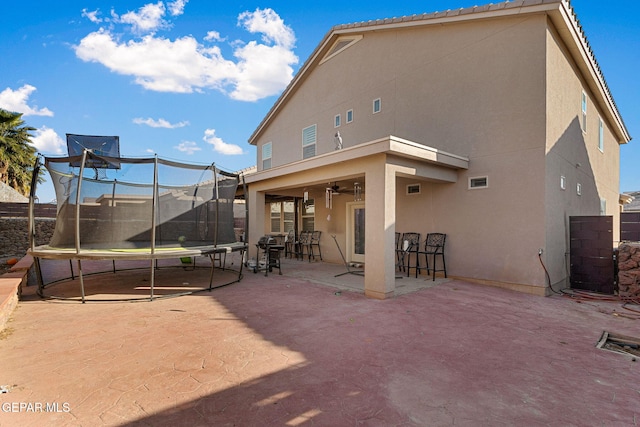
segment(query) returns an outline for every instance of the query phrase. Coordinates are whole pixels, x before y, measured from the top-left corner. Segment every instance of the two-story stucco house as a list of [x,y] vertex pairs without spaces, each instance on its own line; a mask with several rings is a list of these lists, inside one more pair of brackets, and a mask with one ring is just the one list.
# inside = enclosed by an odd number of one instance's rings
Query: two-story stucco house
[[[256,241],[263,234],[283,232],[292,227],[322,230],[322,254],[325,261],[342,262],[332,234],[351,260],[365,263],[365,295],[382,299],[394,294],[396,269],[395,232],[446,233],[447,275],[542,295],[550,293],[542,260],[554,289],[566,286],[570,215],[612,215],[619,224],[619,147],[631,139],[595,58],[568,0],[520,0],[458,10],[335,26],[326,35],[252,135],[249,142],[257,147],[257,172],[249,177],[249,241]],[[337,195],[328,196],[326,189],[337,185]],[[356,186],[362,189],[361,197],[353,197]]]

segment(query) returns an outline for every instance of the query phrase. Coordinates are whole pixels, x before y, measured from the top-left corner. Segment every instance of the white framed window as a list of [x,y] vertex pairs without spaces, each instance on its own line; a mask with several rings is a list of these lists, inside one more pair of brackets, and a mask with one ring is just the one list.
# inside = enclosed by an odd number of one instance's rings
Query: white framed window
[[381,110],[381,100],[382,99],[378,98],[373,101],[373,114],[379,113]]
[[605,216],[606,214],[606,199],[602,198],[600,200],[600,214],[601,216]]
[[341,116],[340,114],[336,114],[334,118],[334,128],[337,128],[341,126]]
[[313,125],[303,129],[302,134],[302,149],[303,159],[307,159],[316,155],[317,128],[317,125]]
[[582,131],[586,133],[587,129],[587,97],[586,93],[582,90],[581,99],[581,125]]
[[268,142],[262,145],[262,169],[270,169],[271,167],[272,151],[272,142]]
[[604,152],[604,124],[602,118],[599,118],[598,124],[599,123],[598,143],[598,147],[601,152]]
[[419,184],[408,184],[406,187],[406,195],[410,195],[421,194],[421,184],[417,183]]
[[576,190],[577,195],[581,196],[582,194],[582,188],[581,183],[577,183]]
[[301,217],[302,222],[301,227],[302,231],[314,231],[315,223],[315,206],[314,199],[309,199],[305,202],[302,202]]
[[347,124],[353,122],[353,110],[351,109],[346,112],[346,122]]
[[468,189],[477,189],[488,188],[488,176],[480,176],[478,177],[470,177],[468,183]]
[[274,202],[270,203],[270,233],[288,233],[289,231],[294,229],[295,211],[295,205],[293,201],[286,201],[282,202]]
[[565,176],[561,176],[560,179],[560,187],[562,190],[566,190],[566,178]]

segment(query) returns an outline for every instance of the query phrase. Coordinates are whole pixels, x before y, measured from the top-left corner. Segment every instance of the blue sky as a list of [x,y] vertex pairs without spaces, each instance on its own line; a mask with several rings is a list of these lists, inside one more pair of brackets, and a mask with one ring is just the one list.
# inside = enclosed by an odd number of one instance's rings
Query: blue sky
[[[197,163],[215,163],[227,171],[239,170],[255,164],[255,148],[246,141],[290,80],[333,25],[468,7],[489,2],[462,0],[382,2],[355,0],[345,2],[311,2],[267,1],[222,2],[206,0],[140,1],[67,0],[60,2],[25,0],[3,5],[0,21],[0,36],[4,50],[0,58],[0,108],[23,113],[25,122],[36,129],[34,143],[42,154],[66,154],[65,134],[119,135],[122,155],[140,157],[156,153],[161,157]],[[573,5],[632,138],[640,136],[640,14],[634,1],[618,1],[614,5],[584,0],[573,0]],[[621,191],[640,190],[640,146],[634,140],[621,148]],[[38,190],[40,201],[47,202],[55,197],[49,183]]]

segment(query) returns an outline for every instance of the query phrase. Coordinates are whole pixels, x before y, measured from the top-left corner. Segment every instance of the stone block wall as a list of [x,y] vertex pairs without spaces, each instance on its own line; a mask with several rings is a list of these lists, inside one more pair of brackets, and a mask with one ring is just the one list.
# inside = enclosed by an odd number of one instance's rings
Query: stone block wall
[[[9,258],[15,257],[19,259],[26,254],[27,249],[29,248],[28,221],[26,218],[2,218],[0,221],[0,260],[4,261]],[[55,219],[43,218],[35,220],[36,234],[36,245],[48,244],[55,228]]]
[[640,243],[623,243],[619,245],[618,252],[618,264],[619,296],[640,296]]

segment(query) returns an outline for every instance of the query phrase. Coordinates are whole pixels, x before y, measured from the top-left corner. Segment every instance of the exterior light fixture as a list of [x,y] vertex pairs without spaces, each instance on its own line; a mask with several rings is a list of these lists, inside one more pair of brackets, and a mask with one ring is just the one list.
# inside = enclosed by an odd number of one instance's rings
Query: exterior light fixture
[[340,150],[344,147],[343,146],[342,138],[339,131],[334,135],[335,150]]
[[362,199],[362,188],[360,183],[359,182],[355,182],[354,185],[354,201],[361,201]]

